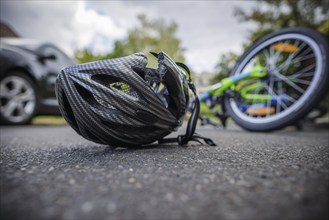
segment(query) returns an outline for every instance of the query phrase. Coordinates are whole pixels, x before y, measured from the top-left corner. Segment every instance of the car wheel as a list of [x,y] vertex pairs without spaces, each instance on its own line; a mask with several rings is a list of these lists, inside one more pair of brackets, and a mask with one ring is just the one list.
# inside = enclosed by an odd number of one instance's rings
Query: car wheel
[[22,73],[18,72],[12,72],[1,78],[0,85],[0,124],[13,125],[26,124],[30,123],[36,111],[38,100],[37,92],[36,87],[32,80],[28,77]]

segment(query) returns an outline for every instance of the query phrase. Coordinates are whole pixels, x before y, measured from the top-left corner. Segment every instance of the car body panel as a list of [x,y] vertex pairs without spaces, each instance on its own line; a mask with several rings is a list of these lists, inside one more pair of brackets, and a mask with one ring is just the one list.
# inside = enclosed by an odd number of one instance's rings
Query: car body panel
[[[30,41],[23,39],[18,39],[0,38],[0,80],[13,71],[18,71],[27,75],[35,84],[38,95],[39,103],[36,114],[39,115],[58,115],[60,114],[57,101],[55,94],[55,84],[56,78],[61,69],[67,66],[76,64],[75,62],[59,49],[55,46],[51,44],[44,44],[34,41]],[[44,56],[54,55],[57,59],[42,59]]]

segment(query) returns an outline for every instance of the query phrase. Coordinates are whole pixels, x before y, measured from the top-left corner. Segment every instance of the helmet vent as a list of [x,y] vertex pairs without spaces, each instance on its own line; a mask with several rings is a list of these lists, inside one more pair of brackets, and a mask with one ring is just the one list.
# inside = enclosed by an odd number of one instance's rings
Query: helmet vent
[[133,66],[132,69],[143,79],[145,79],[145,73],[146,75],[145,71],[145,67],[141,66]]
[[119,80],[112,76],[103,74],[96,74],[91,77],[91,79],[95,81],[108,88],[113,88],[120,92],[127,94],[135,98],[137,98],[146,102],[146,99],[140,94],[131,86],[126,83]]
[[[101,99],[96,96],[95,96],[89,91],[80,85],[76,83],[74,83],[74,85],[76,88],[80,96],[81,97],[90,105],[94,107],[99,109],[100,107],[104,107],[109,108],[115,110],[116,110],[116,108],[110,105]],[[103,110],[105,109],[100,109]]]
[[[91,75],[91,79],[104,86],[108,88],[115,89],[116,89],[116,91],[124,93],[132,97],[144,102],[146,104],[148,104],[147,100],[144,97],[144,96],[139,93],[133,86],[134,85],[128,84],[126,83],[121,80],[120,80],[115,77],[109,75],[101,74]],[[96,100],[102,104],[101,101],[100,102],[96,96],[95,98]],[[104,104],[108,105],[107,103]],[[105,106],[108,107],[110,106]]]
[[110,84],[115,83],[121,81],[116,78],[112,76],[104,74],[96,74],[91,76],[91,79],[102,85],[106,87],[109,87]]
[[125,83],[120,82],[116,82],[109,85],[110,89],[111,88],[117,89],[119,91],[129,95],[135,98],[142,99],[143,99],[141,95],[134,89],[132,87]]

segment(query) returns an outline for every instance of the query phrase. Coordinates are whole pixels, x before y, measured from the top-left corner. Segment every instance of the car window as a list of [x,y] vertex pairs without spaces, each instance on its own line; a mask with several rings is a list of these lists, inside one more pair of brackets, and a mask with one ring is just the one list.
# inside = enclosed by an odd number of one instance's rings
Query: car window
[[41,54],[45,56],[53,55],[57,58],[55,59],[46,59],[45,61],[46,65],[52,68],[63,68],[67,66],[74,65],[74,61],[65,54],[62,51],[55,47],[50,45],[44,45],[39,50]]

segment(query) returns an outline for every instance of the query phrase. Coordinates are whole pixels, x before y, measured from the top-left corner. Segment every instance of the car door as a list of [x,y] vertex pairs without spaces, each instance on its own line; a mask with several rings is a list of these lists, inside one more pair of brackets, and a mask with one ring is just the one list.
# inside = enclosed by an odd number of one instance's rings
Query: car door
[[55,97],[55,82],[58,74],[61,70],[62,69],[67,66],[73,65],[76,63],[75,62],[59,49],[53,45],[49,44],[45,44],[40,47],[37,53],[41,55],[39,59],[42,64],[45,68],[46,73],[45,73],[44,77],[44,81],[46,85],[45,97],[49,97],[50,98]]

